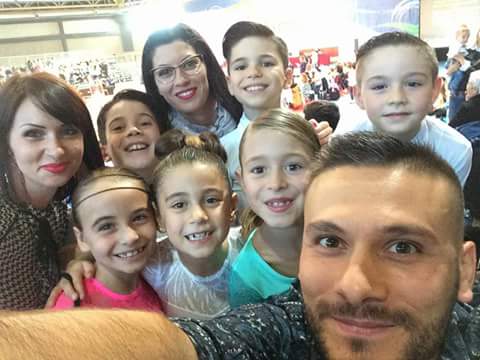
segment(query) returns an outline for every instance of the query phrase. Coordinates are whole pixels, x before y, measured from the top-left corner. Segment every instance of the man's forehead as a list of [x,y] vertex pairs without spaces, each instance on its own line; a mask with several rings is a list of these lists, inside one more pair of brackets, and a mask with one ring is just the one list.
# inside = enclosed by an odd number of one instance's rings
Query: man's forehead
[[[451,193],[451,188],[445,185],[447,182],[442,178],[433,176],[433,175],[407,168],[401,165],[388,166],[372,165],[359,166],[345,165],[326,170],[318,174],[311,182],[306,195],[306,204],[317,204],[321,206],[323,197],[333,195],[342,201],[342,192],[355,192],[357,187],[365,191],[371,191],[373,196],[377,193],[394,192],[399,193],[404,192],[406,196],[416,192],[420,186],[424,187],[431,197],[444,198],[446,194]],[[433,185],[442,191],[435,193],[431,190]]]
[[387,167],[375,166],[341,166],[334,169],[328,170],[315,177],[306,193],[304,218],[306,230],[316,224],[327,223],[352,226],[352,229],[361,224],[372,226],[376,228],[405,226],[432,229],[433,234],[439,231],[450,234],[450,231],[457,231],[456,201],[453,197],[452,185],[442,177],[416,171],[400,166]]

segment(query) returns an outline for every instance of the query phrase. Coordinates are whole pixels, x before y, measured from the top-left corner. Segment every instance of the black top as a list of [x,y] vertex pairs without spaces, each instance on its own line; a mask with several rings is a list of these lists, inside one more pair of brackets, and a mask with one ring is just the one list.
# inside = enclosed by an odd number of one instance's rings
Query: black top
[[478,94],[463,103],[458,111],[454,117],[449,123],[449,125],[455,128],[463,124],[474,121],[480,121],[480,94]]

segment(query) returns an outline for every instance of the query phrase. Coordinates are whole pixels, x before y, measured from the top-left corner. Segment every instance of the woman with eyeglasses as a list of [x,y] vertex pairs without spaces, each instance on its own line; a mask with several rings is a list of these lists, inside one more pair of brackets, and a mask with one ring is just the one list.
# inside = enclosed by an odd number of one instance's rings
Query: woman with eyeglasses
[[146,90],[168,113],[171,127],[181,129],[191,133],[199,133],[203,131],[210,131],[221,137],[235,129],[242,112],[242,107],[233,96],[229,94],[225,76],[212,51],[200,34],[185,24],[179,24],[174,27],[154,32],[148,38],[143,50],[142,61],[142,73]]
[[19,310],[43,308],[51,290],[59,280],[60,269],[73,255],[74,245],[69,245],[70,232],[66,201],[81,174],[103,166],[101,153],[89,113],[81,98],[68,84],[46,72],[24,76],[17,75],[8,80],[0,90],[0,309]]

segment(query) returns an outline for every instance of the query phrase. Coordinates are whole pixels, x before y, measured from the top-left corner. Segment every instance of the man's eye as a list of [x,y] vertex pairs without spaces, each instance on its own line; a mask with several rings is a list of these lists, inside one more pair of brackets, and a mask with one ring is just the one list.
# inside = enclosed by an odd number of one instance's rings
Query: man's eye
[[317,240],[318,245],[319,245],[325,248],[338,248],[340,245],[340,241],[337,239],[333,237],[322,237]]
[[387,249],[390,251],[396,254],[413,254],[419,252],[419,248],[414,245],[410,243],[404,241],[400,241],[392,245]]

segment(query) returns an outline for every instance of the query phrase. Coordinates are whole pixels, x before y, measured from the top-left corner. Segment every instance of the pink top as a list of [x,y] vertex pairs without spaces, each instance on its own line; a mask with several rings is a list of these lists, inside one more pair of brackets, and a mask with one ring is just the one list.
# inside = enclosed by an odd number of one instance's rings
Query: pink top
[[[113,292],[96,279],[92,278],[84,280],[85,297],[81,302],[81,307],[110,308],[116,308],[131,309],[153,311],[163,311],[160,299],[153,289],[142,279],[135,290],[129,294],[121,294]],[[57,299],[53,309],[70,309],[74,307],[73,301],[62,292]]]

